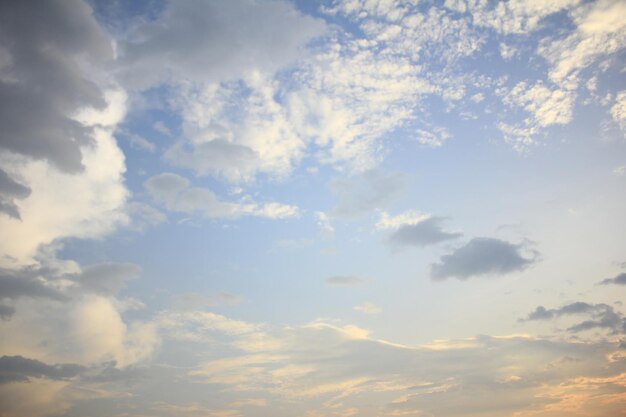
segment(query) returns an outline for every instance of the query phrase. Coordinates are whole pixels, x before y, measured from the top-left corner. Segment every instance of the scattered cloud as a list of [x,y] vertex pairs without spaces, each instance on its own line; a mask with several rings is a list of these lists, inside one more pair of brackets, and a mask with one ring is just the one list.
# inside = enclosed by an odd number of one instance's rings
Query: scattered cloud
[[626,285],[626,273],[621,273],[616,276],[612,278],[607,278],[600,282],[600,285],[608,285],[613,284],[622,285]]
[[622,334],[626,333],[626,320],[620,312],[615,311],[613,307],[606,304],[591,304],[583,302],[575,302],[556,309],[547,309],[541,305],[534,310],[524,321],[543,320],[549,320],[558,318],[564,316],[577,315],[581,315],[585,314],[591,316],[591,319],[577,323],[567,328],[568,332],[576,333],[596,329],[605,329],[610,330],[612,334]]
[[439,147],[443,145],[447,140],[451,138],[451,134],[447,129],[443,128],[436,128],[431,131],[421,129],[417,130],[416,135],[416,139],[420,144],[429,146],[434,147]]
[[246,202],[229,202],[221,201],[209,188],[192,187],[190,181],[185,178],[173,173],[163,173],[149,178],[143,185],[154,200],[163,205],[170,211],[188,213],[199,212],[210,218],[235,218],[243,216],[254,216],[278,219],[299,216],[298,207],[274,202],[261,204]]
[[431,276],[435,279],[444,279],[452,277],[463,280],[473,276],[486,275],[501,275],[526,269],[538,260],[539,254],[532,250],[529,258],[523,255],[524,246],[493,238],[478,237],[471,240],[465,245],[458,248],[451,253],[441,257],[440,262],[431,265]]
[[382,309],[374,304],[369,302],[365,302],[361,304],[354,306],[353,309],[354,310],[365,314],[372,315],[378,314],[382,312]]
[[428,217],[415,223],[409,222],[398,226],[388,237],[388,241],[393,247],[413,246],[417,246],[421,247],[459,238],[463,234],[456,232],[448,232],[443,229],[441,225],[445,219],[440,217]]

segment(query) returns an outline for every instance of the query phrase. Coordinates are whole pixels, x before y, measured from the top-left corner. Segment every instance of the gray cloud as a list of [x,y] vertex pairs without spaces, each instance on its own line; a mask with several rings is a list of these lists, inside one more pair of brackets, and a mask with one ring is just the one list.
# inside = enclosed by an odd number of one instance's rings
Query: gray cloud
[[0,304],[0,319],[5,320],[7,320],[11,318],[15,312],[15,308],[11,306],[8,305]]
[[155,83],[173,81],[181,78],[199,81],[213,82],[240,78],[252,70],[272,72],[298,58],[304,46],[311,38],[322,34],[325,29],[324,21],[301,15],[289,2],[276,1],[263,3],[246,0],[239,0],[224,2],[199,2],[184,0],[170,2],[157,20],[146,20],[134,28],[133,35],[119,44],[124,71],[122,75],[128,83],[143,88]]
[[338,201],[336,207],[331,211],[331,215],[335,217],[346,218],[354,217],[371,211],[377,209],[382,209],[388,206],[398,195],[404,187],[406,180],[405,175],[398,173],[388,173],[377,170],[371,170],[359,175],[351,178],[343,179],[335,179],[330,186],[331,190],[336,196]]
[[473,276],[492,274],[500,275],[524,270],[538,260],[538,253],[534,251],[533,258],[525,258],[520,252],[524,247],[519,244],[514,244],[494,238],[479,237],[471,240],[467,244],[440,258],[440,262],[431,265],[431,276],[435,279],[442,279],[453,277],[460,279],[466,279]]
[[193,149],[187,149],[185,142],[178,142],[165,153],[165,158],[175,165],[192,169],[201,175],[221,175],[227,179],[234,180],[247,177],[254,172],[259,161],[257,152],[246,146],[228,142],[222,139],[216,139],[205,143],[193,145]]
[[580,322],[568,328],[567,331],[574,333],[594,329],[610,329],[612,334],[626,333],[626,320],[620,313],[615,311],[612,307],[606,304],[591,304],[583,302],[574,302],[555,309],[547,309],[543,306],[539,306],[524,319],[520,321],[552,320],[564,316],[586,314],[592,317],[591,319]]
[[607,285],[611,284],[622,285],[626,285],[626,273],[622,273],[613,278],[607,278],[600,282],[600,285]]
[[49,365],[37,360],[25,358],[21,356],[2,356],[0,359],[0,384],[14,382],[28,382],[30,378],[46,378],[56,380],[62,380],[74,377],[85,371],[85,367],[75,364],[65,364]]
[[75,172],[82,169],[80,146],[90,141],[90,130],[71,118],[79,108],[87,106],[102,108],[105,104],[101,90],[88,76],[85,63],[102,63],[112,57],[111,42],[93,17],[91,8],[84,2],[77,0],[55,0],[38,3],[26,2],[0,2],[0,104],[0,126],[0,148],[38,159],[46,159],[64,171]]
[[130,263],[102,263],[85,267],[82,272],[75,279],[85,290],[104,295],[114,295],[122,289],[128,280],[135,279],[141,274],[141,268],[137,265]]
[[461,237],[463,233],[455,233],[447,232],[442,229],[441,224],[444,219],[440,217],[432,217],[415,224],[408,224],[402,225],[390,235],[388,239],[391,244],[395,246],[426,246]]
[[[67,301],[86,292],[104,295],[115,295],[125,284],[128,280],[136,278],[141,274],[141,268],[135,264],[127,263],[116,263],[110,262],[86,266],[80,273],[72,274],[64,274],[52,268],[42,267],[37,268],[29,267],[17,270],[7,269],[0,269],[0,299],[15,299],[23,297],[36,298],[46,298],[58,301]],[[76,284],[72,286],[66,286],[62,289],[57,285],[60,280],[72,281]]]
[[525,320],[545,320],[552,319],[564,315],[587,313],[596,309],[596,306],[583,302],[576,302],[564,306],[558,309],[546,309],[542,306],[537,307],[536,310],[529,314],[528,318]]
[[43,268],[26,268],[21,270],[14,270],[0,269],[0,298],[16,299],[22,297],[48,298],[60,301],[68,300],[67,296],[49,284],[48,277],[53,271]]
[[358,286],[363,284],[367,281],[363,278],[355,276],[348,276],[340,275],[338,276],[333,276],[326,279],[326,283],[331,286],[340,287],[351,287]]
[[298,215],[298,207],[276,203],[259,204],[247,201],[243,202],[229,202],[220,200],[210,189],[198,187],[192,187],[188,179],[173,173],[163,173],[149,178],[143,185],[155,201],[164,205],[168,210],[188,213],[199,212],[208,217],[217,217],[234,218],[246,215],[273,218],[284,218]]
[[18,182],[7,173],[0,168],[0,211],[14,218],[20,219],[19,211],[13,199],[22,199],[28,197],[31,191],[28,187]]

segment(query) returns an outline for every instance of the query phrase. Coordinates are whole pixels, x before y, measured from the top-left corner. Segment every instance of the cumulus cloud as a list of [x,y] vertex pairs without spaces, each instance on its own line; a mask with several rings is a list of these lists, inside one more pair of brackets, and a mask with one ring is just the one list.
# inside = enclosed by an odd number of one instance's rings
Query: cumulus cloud
[[626,273],[622,273],[612,278],[607,278],[600,282],[601,285],[617,284],[618,285],[626,285]]
[[12,270],[4,269],[0,270],[0,297],[7,299],[14,299],[22,297],[43,297],[61,301],[69,299],[65,293],[46,278],[50,274],[54,272],[44,268],[26,268],[21,270]]
[[533,251],[529,257],[525,257],[523,253],[525,247],[520,244],[515,244],[494,238],[479,237],[471,240],[465,245],[440,258],[440,262],[431,265],[431,276],[435,279],[443,279],[454,277],[461,280],[480,275],[501,275],[526,269],[538,260],[539,253]]
[[12,105],[3,105],[0,111],[0,123],[3,127],[0,137],[0,149],[39,159],[45,159],[64,172],[76,172],[82,170],[81,148],[91,142],[91,128],[73,119],[74,113],[84,107],[103,107],[106,103],[101,89],[93,79],[93,73],[87,70],[90,64],[100,64],[114,57],[112,47],[108,37],[94,18],[88,4],[79,0],[47,2],[36,7],[31,4],[4,3],[0,8],[0,49],[3,58],[0,73],[0,101]]
[[26,265],[32,263],[41,245],[49,244],[63,237],[94,238],[105,236],[128,221],[125,206],[128,192],[123,183],[123,174],[125,170],[124,157],[109,129],[99,129],[95,131],[92,144],[80,148],[84,168],[81,174],[68,173],[59,170],[46,161],[34,161],[21,158],[0,157],[0,163],[12,177],[21,179],[24,185],[29,187],[31,191],[28,196],[15,202],[18,208],[21,219],[0,215],[0,228],[13,239],[3,239],[0,243],[0,253],[6,256],[0,258],[1,265]]
[[170,211],[191,213],[198,212],[212,218],[235,218],[243,216],[256,216],[277,219],[297,216],[299,212],[298,207],[274,202],[261,204],[246,202],[229,202],[221,201],[213,192],[206,188],[192,187],[190,181],[185,178],[173,173],[163,173],[152,177],[143,184],[155,201],[163,205]]

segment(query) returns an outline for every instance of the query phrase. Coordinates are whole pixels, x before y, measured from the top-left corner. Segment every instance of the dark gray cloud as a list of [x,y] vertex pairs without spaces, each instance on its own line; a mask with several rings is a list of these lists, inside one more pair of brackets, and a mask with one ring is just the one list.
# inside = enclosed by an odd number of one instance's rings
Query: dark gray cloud
[[113,57],[111,42],[93,17],[91,8],[84,2],[77,0],[54,0],[43,2],[22,2],[10,1],[0,2],[0,104],[0,148],[38,159],[46,159],[64,171],[75,172],[82,169],[80,146],[90,141],[90,130],[71,118],[79,108],[87,106],[102,108],[105,104],[101,90],[89,77],[85,64],[98,65]]
[[547,309],[542,306],[537,307],[533,312],[529,314],[528,318],[525,320],[547,320],[564,315],[581,314],[590,312],[596,310],[596,306],[583,302],[575,302],[564,306],[558,309]]
[[22,297],[47,298],[61,301],[68,300],[67,296],[57,289],[50,285],[49,277],[54,274],[53,271],[43,268],[26,268],[19,270],[0,269],[0,298],[16,299]]
[[113,295],[120,291],[129,280],[136,279],[141,273],[141,269],[138,265],[130,263],[102,263],[85,267],[81,273],[75,279],[81,286],[84,290],[104,295]]
[[415,224],[406,224],[401,226],[390,235],[388,239],[391,244],[395,246],[426,246],[461,237],[463,233],[454,233],[443,231],[441,224],[444,219],[439,217],[432,217]]
[[585,320],[567,328],[568,332],[576,333],[587,330],[598,329],[605,329],[610,330],[612,334],[626,333],[626,321],[621,313],[615,311],[612,306],[605,304],[591,304],[583,302],[574,302],[555,309],[547,309],[543,306],[539,306],[524,319],[520,321],[552,320],[564,316],[579,315],[586,314],[592,318]]
[[607,278],[600,282],[600,285],[607,285],[611,284],[622,285],[626,285],[626,273],[622,273],[613,278]]
[[[102,295],[115,295],[129,280],[137,278],[141,272],[141,268],[135,264],[127,263],[115,263],[111,262],[91,265],[84,267],[81,273],[73,274],[64,274],[52,268],[41,267],[37,268],[28,267],[17,270],[9,269],[0,269],[0,299],[15,299],[23,297],[36,298],[46,298],[59,301],[66,301],[85,293],[94,293]],[[60,280],[74,281],[75,285],[65,287],[62,291],[57,284]]]
[[0,384],[15,382],[28,382],[30,378],[46,378],[56,380],[62,380],[74,377],[85,371],[85,367],[75,364],[63,364],[49,365],[37,360],[25,358],[21,356],[2,356],[0,359]]
[[212,82],[240,78],[253,70],[272,72],[301,56],[302,49],[311,38],[323,33],[325,26],[322,20],[301,15],[290,2],[277,1],[260,3],[248,0],[238,0],[223,2],[199,2],[187,0],[171,1],[158,19],[146,19],[134,28],[132,35],[127,40],[119,42],[123,71],[122,76],[128,85],[134,85],[143,88],[161,82],[173,81],[180,78]]
[[14,218],[20,219],[18,208],[14,201],[16,199],[22,199],[28,197],[31,191],[30,188],[18,182],[7,174],[5,171],[0,168],[0,211]]
[[0,319],[5,320],[7,320],[11,318],[15,312],[15,308],[11,306],[8,305],[0,304]]
[[333,276],[326,279],[326,283],[331,286],[340,287],[351,287],[358,286],[363,284],[367,281],[363,278],[355,276],[347,276],[341,275],[339,276]]
[[492,274],[500,275],[524,270],[538,260],[538,253],[534,251],[532,259],[524,257],[521,252],[525,248],[520,244],[514,244],[495,238],[478,237],[471,240],[467,244],[440,258],[440,262],[431,265],[431,276],[435,279],[442,279],[453,277],[460,279],[466,279],[473,276]]
[[354,217],[378,209],[382,209],[386,207],[395,199],[405,186],[406,180],[405,175],[398,173],[389,173],[377,170],[370,170],[358,176],[342,179],[335,179],[330,186],[331,190],[337,198],[337,206],[331,211],[331,215],[335,217],[346,218]]

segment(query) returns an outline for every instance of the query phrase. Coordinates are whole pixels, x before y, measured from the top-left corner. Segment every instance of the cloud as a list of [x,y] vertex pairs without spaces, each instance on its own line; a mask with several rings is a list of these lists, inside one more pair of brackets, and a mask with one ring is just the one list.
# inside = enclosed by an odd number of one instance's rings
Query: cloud
[[[494,417],[519,412],[521,416],[567,413],[569,396],[576,391],[581,401],[578,410],[597,417],[619,410],[621,391],[613,389],[625,381],[623,362],[610,360],[608,356],[618,348],[619,342],[600,341],[585,343],[557,341],[521,335],[501,336],[479,336],[456,340],[440,340],[424,346],[406,346],[374,338],[364,329],[320,320],[300,326],[271,326],[242,322],[208,313],[188,313],[171,317],[166,321],[189,333],[185,340],[203,344],[209,334],[214,346],[241,346],[242,340],[247,349],[221,354],[215,349],[216,356],[201,361],[185,375],[197,383],[205,383],[207,391],[219,387],[221,393],[234,392],[239,398],[251,395],[264,398],[274,407],[285,406],[295,415],[352,415],[350,409],[368,415],[414,415],[424,414],[454,416],[475,415]],[[248,343],[253,335],[273,339],[276,343],[259,345]],[[601,392],[612,399],[599,407],[592,400]],[[537,401],[546,391],[551,393],[547,401]],[[495,399],[486,404],[484,395],[489,395]],[[364,407],[363,397],[369,399]]]
[[0,164],[14,178],[20,178],[20,182],[32,190],[28,196],[15,202],[22,220],[6,216],[0,216],[0,228],[13,239],[0,240],[0,253],[5,256],[0,259],[0,265],[22,266],[33,263],[40,246],[48,244],[65,237],[88,238],[98,238],[106,235],[128,222],[125,204],[128,194],[123,182],[123,174],[125,170],[124,157],[109,129],[97,128],[92,139],[93,143],[80,148],[82,158],[83,172],[79,174],[68,173],[57,169],[46,161],[34,161],[21,158],[0,157]]
[[113,52],[110,40],[92,15],[92,11],[87,3],[77,0],[64,1],[51,1],[41,5],[4,3],[0,8],[0,54],[2,58],[0,82],[0,103],[11,103],[0,108],[0,123],[3,127],[0,136],[0,148],[33,158],[46,160],[64,172],[78,172],[83,168],[80,148],[92,143],[92,128],[72,119],[75,113],[83,107],[103,107],[106,103],[101,89],[95,80],[93,68],[113,58]]
[[82,271],[75,279],[84,290],[103,295],[113,295],[120,291],[128,280],[135,279],[141,274],[141,268],[137,265],[130,263],[113,263],[110,262],[86,266]]
[[366,279],[359,277],[355,276],[343,275],[336,275],[338,276],[333,276],[326,279],[326,283],[331,286],[338,287],[353,287],[361,285],[365,283]]
[[583,302],[575,302],[556,309],[547,309],[542,306],[537,307],[534,311],[529,314],[527,318],[521,321],[548,320],[555,319],[564,316],[586,314],[592,317],[591,319],[580,322],[567,328],[568,332],[576,333],[594,329],[607,329],[611,331],[611,334],[622,334],[626,333],[626,320],[621,313],[614,310],[614,308],[606,304],[591,304]]
[[600,285],[606,285],[613,284],[622,285],[626,285],[626,273],[622,273],[613,278],[607,278],[600,282]]
[[132,28],[132,36],[119,43],[124,79],[131,84],[144,88],[162,82],[176,83],[182,79],[209,83],[240,79],[255,70],[271,73],[301,57],[305,45],[313,38],[322,34],[327,29],[322,20],[303,15],[290,3],[283,1],[274,1],[263,5],[244,0],[231,1],[224,3],[197,3],[185,0],[169,2],[163,12],[155,19],[142,21]]
[[31,191],[30,189],[9,176],[4,170],[0,169],[0,211],[16,219],[20,219],[19,211],[13,200],[16,199],[23,199],[29,196]]
[[163,173],[149,178],[143,185],[155,201],[163,205],[170,211],[190,213],[199,212],[210,218],[235,218],[243,216],[254,216],[278,219],[299,216],[299,211],[297,207],[273,202],[261,204],[246,202],[223,202],[213,192],[206,188],[192,187],[188,179],[173,173]]
[[626,133],[626,90],[617,93],[614,105],[611,107],[610,112],[613,119],[619,126],[622,131]]
[[447,140],[451,138],[451,135],[447,129],[443,128],[436,128],[432,130],[434,131],[429,131],[421,129],[417,130],[416,140],[421,144],[433,147],[439,147],[443,145]]
[[338,201],[336,206],[331,212],[332,217],[349,218],[364,214],[374,210],[386,208],[398,195],[405,185],[406,179],[404,175],[397,173],[388,173],[376,170],[372,170],[351,178],[333,180],[330,186]]
[[526,259],[521,252],[525,248],[520,244],[514,244],[494,238],[479,237],[473,239],[463,246],[458,248],[451,253],[441,257],[440,262],[431,265],[431,276],[435,279],[445,279],[451,277],[463,280],[475,276],[490,274],[501,275],[517,271],[522,271],[537,261],[539,256],[537,252],[533,252],[531,257]]
[[0,305],[0,319],[3,320],[9,320],[15,313],[15,308],[9,305],[1,304]]
[[353,309],[354,310],[365,314],[372,315],[378,314],[382,312],[382,309],[374,304],[369,302],[366,302],[359,305],[354,306]]
[[626,11],[626,7],[621,1],[604,0],[591,3],[586,3],[569,13],[577,29],[569,36],[552,41],[547,40],[541,43],[538,52],[548,60],[552,65],[549,76],[552,81],[573,90],[578,84],[581,71],[592,64],[601,57],[615,53],[626,46],[626,24],[619,17]]
[[446,2],[446,7],[462,12],[470,12],[476,25],[488,27],[502,34],[529,34],[539,28],[546,17],[562,11],[570,9],[580,3],[580,0],[557,0],[545,3],[539,3],[531,1],[521,0],[517,0],[500,3],[473,3],[460,0],[450,0]]
[[232,181],[249,178],[254,171],[257,163],[258,155],[255,151],[247,146],[231,143],[223,139],[215,139],[210,141],[194,145],[191,150],[186,150],[184,143],[179,142],[166,152],[165,157],[176,165],[193,169],[201,175],[211,174],[217,176],[221,175]]
[[65,364],[49,365],[37,360],[25,358],[21,356],[2,356],[0,359],[0,384],[14,382],[26,382],[31,378],[48,378],[54,380],[62,380],[74,377],[84,372],[86,368],[80,365],[74,364]]
[[446,219],[439,217],[430,217],[413,224],[405,224],[401,225],[389,235],[388,240],[391,245],[396,247],[409,246],[417,246],[421,247],[435,244],[450,240],[456,239],[462,236],[462,233],[447,232],[442,228],[441,223]]
[[0,296],[3,298],[14,299],[22,297],[48,298],[53,300],[62,301],[68,300],[68,296],[62,292],[60,288],[54,286],[46,277],[54,272],[52,270],[36,268],[27,268],[20,270],[0,269]]

